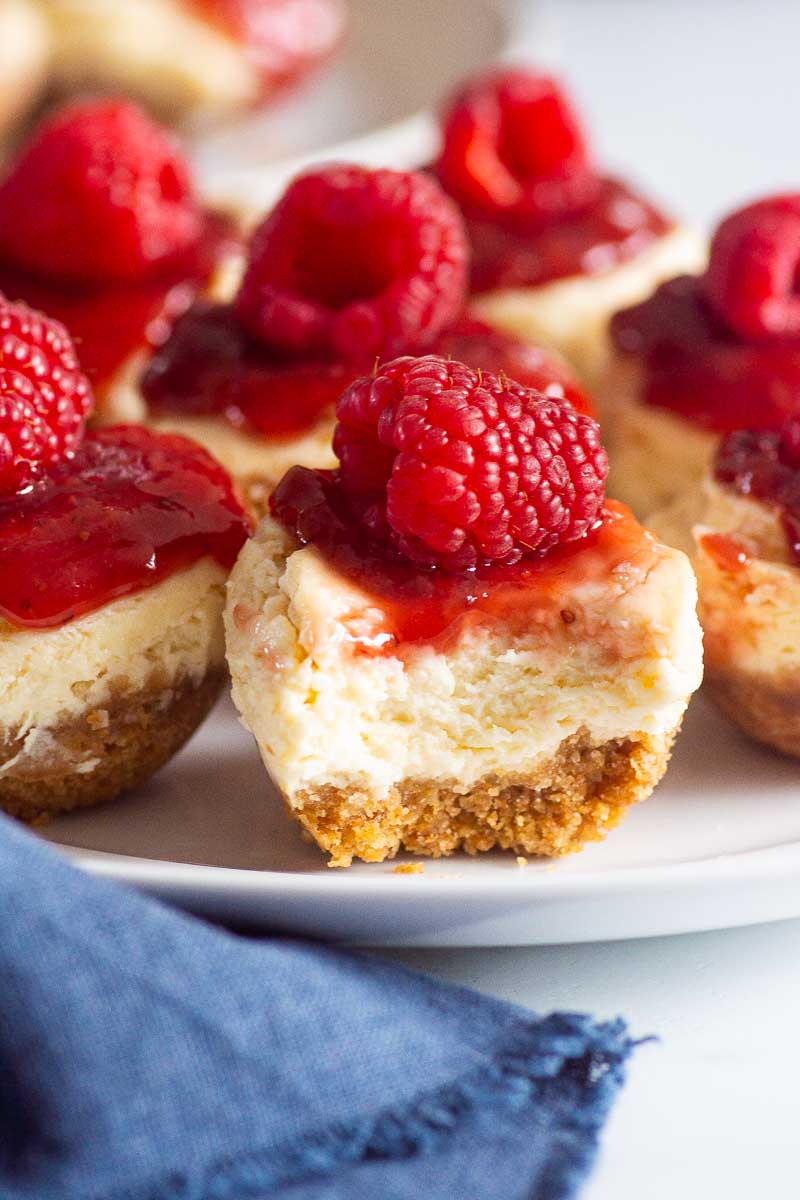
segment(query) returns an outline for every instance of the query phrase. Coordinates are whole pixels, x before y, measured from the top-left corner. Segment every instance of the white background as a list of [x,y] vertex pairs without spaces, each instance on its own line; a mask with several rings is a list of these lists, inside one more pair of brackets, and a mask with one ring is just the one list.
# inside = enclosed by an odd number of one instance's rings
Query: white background
[[[605,1018],[623,1014],[636,1034],[658,1033],[661,1042],[641,1047],[631,1065],[628,1082],[608,1126],[600,1162],[584,1192],[584,1200],[661,1200],[798,1195],[800,1033],[800,921],[726,932],[615,944],[472,951],[395,951],[392,958],[545,1012],[555,1008],[581,1009]],[[527,8],[528,37],[563,70],[587,113],[601,160],[632,175],[678,213],[708,222],[743,199],[777,188],[800,188],[800,6],[790,0],[554,0]]]

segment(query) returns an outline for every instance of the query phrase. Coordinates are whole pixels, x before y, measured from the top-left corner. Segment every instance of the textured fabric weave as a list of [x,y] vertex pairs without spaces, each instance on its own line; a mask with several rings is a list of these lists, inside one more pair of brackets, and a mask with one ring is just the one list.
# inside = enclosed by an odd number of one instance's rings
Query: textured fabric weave
[[598,1133],[620,1082],[631,1043],[621,1022],[599,1025],[581,1015],[557,1014],[541,1019],[526,1011],[357,954],[285,939],[247,940],[216,930],[122,887],[83,875],[35,838],[0,817],[0,1200],[374,1200],[379,1197],[437,1200],[556,1200],[574,1195],[595,1156]]

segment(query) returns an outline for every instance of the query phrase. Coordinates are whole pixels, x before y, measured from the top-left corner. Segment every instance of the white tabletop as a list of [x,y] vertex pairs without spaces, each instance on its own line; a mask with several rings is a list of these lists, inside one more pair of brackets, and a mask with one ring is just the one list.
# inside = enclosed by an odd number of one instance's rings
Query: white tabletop
[[727,1200],[781,1197],[796,1194],[798,1123],[797,1080],[800,1067],[800,920],[717,933],[616,943],[517,949],[383,952],[387,957],[453,982],[471,986],[545,1013],[555,1009],[587,1011],[604,1020],[624,1014],[635,1037],[656,1034],[660,1040],[639,1047],[629,1065],[628,1080],[605,1130],[600,1160],[583,1193],[583,1200],[665,1200],[723,1197]]
[[[800,920],[725,932],[613,944],[471,951],[394,951],[390,957],[455,982],[466,984],[544,1012],[557,1008],[578,1009],[605,1019],[622,1013],[636,1035],[659,1034],[661,1042],[640,1047],[632,1062],[627,1084],[607,1128],[600,1162],[584,1192],[585,1200],[673,1200],[677,1197],[773,1198],[797,1194],[798,1078],[800,1071]],[[553,0],[528,6],[530,35],[541,53],[566,73],[588,114],[602,158],[645,184],[677,213],[706,222],[742,200],[778,188],[800,189],[800,69],[800,7],[791,0]]]

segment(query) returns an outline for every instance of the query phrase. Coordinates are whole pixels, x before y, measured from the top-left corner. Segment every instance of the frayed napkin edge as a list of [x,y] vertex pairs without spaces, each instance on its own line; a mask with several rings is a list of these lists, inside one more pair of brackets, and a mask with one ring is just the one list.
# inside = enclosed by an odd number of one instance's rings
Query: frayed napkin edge
[[582,1076],[579,1085],[592,1088],[587,1098],[561,1121],[550,1158],[538,1183],[549,1200],[565,1200],[589,1172],[597,1153],[601,1129],[624,1078],[624,1066],[634,1049],[647,1039],[631,1039],[622,1018],[600,1024],[580,1013],[557,1013],[517,1024],[482,1066],[399,1107],[343,1124],[333,1123],[311,1134],[279,1145],[219,1159],[200,1174],[177,1169],[150,1183],[115,1191],[104,1200],[245,1200],[282,1188],[331,1177],[338,1169],[372,1161],[400,1161],[434,1154],[463,1123],[490,1123],[495,1134],[498,1108],[512,1115],[539,1100],[547,1084],[569,1069]]

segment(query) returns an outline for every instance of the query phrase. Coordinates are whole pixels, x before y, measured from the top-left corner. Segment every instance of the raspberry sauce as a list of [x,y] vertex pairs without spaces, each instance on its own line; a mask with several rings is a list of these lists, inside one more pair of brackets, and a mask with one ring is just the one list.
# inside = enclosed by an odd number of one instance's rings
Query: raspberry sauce
[[514,565],[483,567],[460,576],[423,569],[368,541],[343,506],[335,472],[293,467],[272,495],[272,513],[305,545],[313,545],[336,572],[363,594],[363,605],[339,621],[354,654],[401,656],[404,648],[430,644],[439,651],[455,643],[469,628],[500,623],[517,635],[537,627],[545,638],[549,629],[572,630],[577,637],[595,636],[589,619],[581,612],[577,589],[587,584],[614,581],[620,594],[647,574],[659,553],[656,542],[623,505],[608,500],[601,521],[587,537],[538,557],[531,556]]
[[136,285],[73,286],[38,276],[0,261],[0,290],[11,300],[21,300],[59,320],[65,325],[75,341],[82,368],[101,397],[103,387],[131,354],[141,347],[157,347],[165,341],[176,318],[187,309],[209,280],[219,262],[238,247],[232,224],[222,216],[209,214],[204,235],[198,245],[171,265],[161,277]]
[[714,471],[716,480],[744,496],[753,498],[774,508],[779,512],[792,560],[795,565],[800,565],[800,465],[795,458],[796,450],[791,435],[796,432],[796,422],[789,422],[782,433],[765,430],[742,430],[729,434],[720,443],[714,463]]
[[[373,370],[373,362],[350,365],[324,362],[284,360],[246,333],[231,306],[198,301],[176,322],[167,341],[149,361],[141,381],[142,393],[154,413],[180,413],[190,415],[219,415],[235,427],[275,440],[300,436],[323,418],[332,418],[335,402],[350,383]],[[566,397],[578,411],[592,416],[591,404],[566,365],[545,352],[471,318],[461,318],[441,334],[429,351],[481,369],[502,372],[522,384],[557,398]]]
[[275,439],[294,437],[312,427],[324,413],[329,412],[346,387],[368,367],[312,362],[287,362],[249,336],[240,323],[232,307],[199,301],[175,323],[171,336],[148,364],[141,381],[142,393],[154,413],[217,414],[238,428]]
[[711,431],[724,433],[744,428],[766,430],[779,428],[787,416],[796,411],[800,402],[800,340],[776,339],[755,344],[738,339],[714,314],[705,299],[701,279],[683,275],[660,286],[646,301],[616,314],[611,321],[611,336],[619,353],[639,360],[644,366],[646,379],[641,399],[646,403],[673,411],[682,418]]
[[0,500],[0,616],[15,626],[27,628],[58,627],[113,600],[151,586],[208,555],[229,570],[248,534],[248,524],[226,473],[207,453],[186,439],[171,435],[157,435],[143,428],[119,426],[88,433],[74,459],[54,469],[44,482],[8,500]]
[[465,214],[472,251],[471,287],[473,292],[480,293],[493,289],[537,286],[569,276],[592,275],[608,270],[632,258],[672,228],[672,223],[649,201],[622,182],[607,178],[602,180],[594,198],[588,206],[575,213],[562,215],[545,225],[525,231]]

